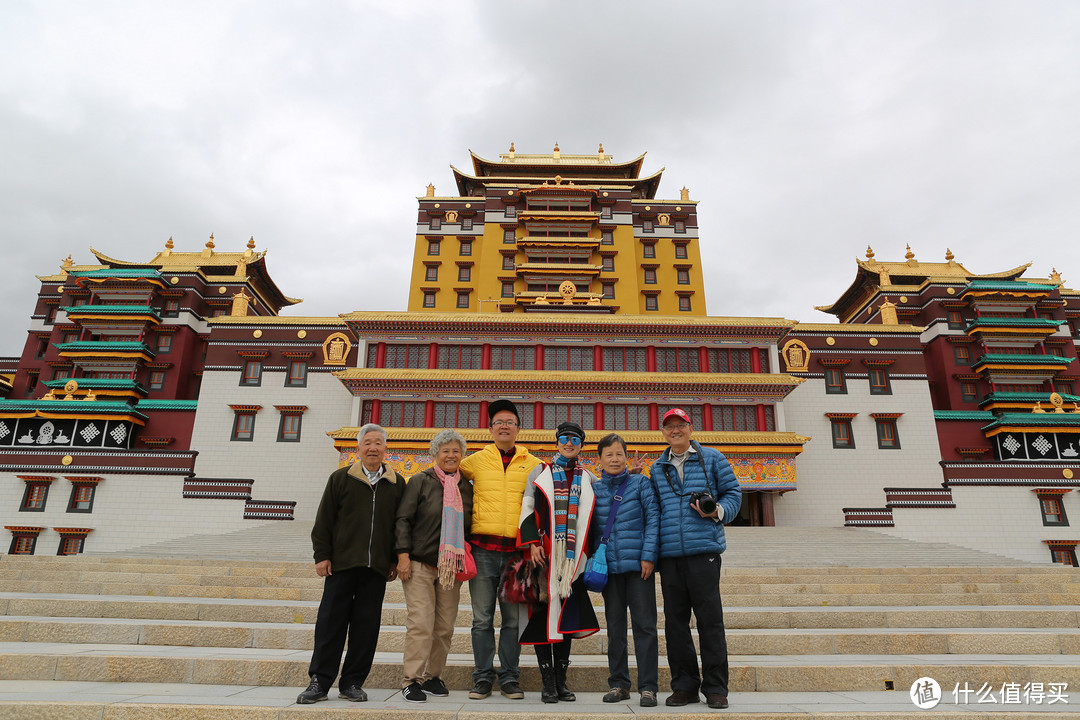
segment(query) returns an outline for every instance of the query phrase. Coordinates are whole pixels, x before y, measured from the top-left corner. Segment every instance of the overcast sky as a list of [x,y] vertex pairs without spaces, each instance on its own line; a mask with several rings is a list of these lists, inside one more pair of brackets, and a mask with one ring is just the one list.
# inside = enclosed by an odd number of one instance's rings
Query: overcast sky
[[454,192],[450,163],[469,170],[468,148],[493,159],[514,141],[518,152],[594,153],[599,143],[620,162],[647,151],[644,174],[666,167],[658,196],[675,199],[684,184],[698,202],[707,305],[710,315],[779,316],[816,323],[833,319],[812,307],[833,302],[850,283],[869,243],[880,260],[902,260],[908,242],[919,260],[941,261],[948,247],[973,273],[991,273],[1033,261],[1028,276],[1045,277],[1057,266],[1069,287],[1080,287],[1080,3],[1071,0],[884,2],[628,2],[274,2],[5,2],[0,9],[0,226],[6,271],[0,290],[0,355],[21,353],[38,284],[33,275],[55,273],[63,256],[93,263],[90,246],[116,258],[147,262],[172,235],[179,250],[200,250],[212,232],[219,250],[240,251],[252,234],[281,290],[306,300],[286,314],[322,316],[355,310],[405,310],[418,197],[430,181],[441,195]]

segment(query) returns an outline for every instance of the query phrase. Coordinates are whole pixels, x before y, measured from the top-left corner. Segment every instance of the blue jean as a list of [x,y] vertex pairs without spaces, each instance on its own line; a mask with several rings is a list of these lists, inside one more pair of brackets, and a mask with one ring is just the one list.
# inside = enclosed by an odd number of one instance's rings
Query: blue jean
[[627,621],[627,606],[630,612],[637,664],[637,687],[639,692],[649,690],[656,692],[658,688],[658,643],[655,574],[643,581],[640,571],[611,574],[603,591],[608,638],[609,687],[629,690],[631,686],[628,662]]
[[[471,635],[474,658],[473,682],[486,681],[494,683],[496,678],[494,667],[495,643],[493,621],[499,581],[503,568],[508,560],[516,551],[493,551],[474,546],[473,554],[477,569],[477,576],[469,581],[473,618]],[[499,601],[502,618],[498,648],[499,662],[498,681],[501,687],[506,682],[518,682],[520,673],[519,666],[520,646],[518,642],[518,608],[515,604]]]

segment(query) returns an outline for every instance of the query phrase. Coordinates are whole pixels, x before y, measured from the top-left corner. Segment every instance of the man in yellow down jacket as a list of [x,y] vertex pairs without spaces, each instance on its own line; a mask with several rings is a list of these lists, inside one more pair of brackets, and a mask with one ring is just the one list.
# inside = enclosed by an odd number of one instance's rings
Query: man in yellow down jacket
[[[540,461],[516,441],[520,428],[520,418],[516,406],[510,400],[500,399],[491,403],[488,409],[491,436],[494,442],[462,461],[460,469],[464,476],[472,481],[474,498],[471,541],[478,575],[470,581],[473,620],[471,634],[474,657],[474,686],[468,695],[472,700],[490,697],[496,674],[493,664],[495,649],[493,619],[501,572],[508,559],[517,552],[517,534],[522,498],[529,473]],[[524,694],[519,685],[519,654],[517,608],[501,602],[502,620],[498,650],[500,665],[497,677],[502,695],[510,699],[524,699]]]

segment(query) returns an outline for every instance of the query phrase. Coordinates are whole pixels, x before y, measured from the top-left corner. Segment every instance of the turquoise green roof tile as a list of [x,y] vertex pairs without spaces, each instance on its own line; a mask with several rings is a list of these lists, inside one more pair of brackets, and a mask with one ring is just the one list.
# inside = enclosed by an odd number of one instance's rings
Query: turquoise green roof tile
[[82,414],[105,415],[129,415],[145,420],[147,417],[127,403],[113,401],[51,400],[0,400],[0,417],[6,413],[24,413],[35,410],[42,410],[52,413],[78,415]]
[[[96,389],[100,388],[115,389],[123,389],[132,390],[144,394],[147,392],[146,388],[135,380],[127,379],[85,378],[75,378],[80,389]],[[45,381],[41,383],[50,388],[62,388],[73,378],[64,378]]]
[[974,328],[982,326],[987,327],[1013,327],[1056,328],[1065,322],[1063,321],[1041,318],[1002,318],[983,317],[976,318],[968,325],[968,329]]
[[136,407],[141,410],[188,410],[192,411],[196,410],[198,401],[194,400],[140,400]]
[[144,278],[162,279],[161,274],[155,270],[143,268],[108,268],[88,271],[73,271],[68,274],[73,277],[102,278]]
[[69,314],[149,314],[155,317],[160,318],[158,311],[152,307],[144,305],[83,305],[79,306],[61,306],[60,309]]
[[71,342],[54,344],[56,348],[61,351],[90,351],[97,350],[106,351],[110,350],[115,351],[139,351],[147,353],[152,356],[157,355],[152,351],[143,343],[135,341],[73,341]]
[[1054,286],[1027,282],[1023,281],[991,280],[972,280],[969,284],[960,294],[960,296],[969,291],[1031,291],[1048,293],[1054,290]]
[[994,414],[988,411],[947,411],[942,410],[934,412],[935,420],[950,421],[954,420],[979,421],[986,421],[994,419]]
[[[1034,403],[1038,402],[1049,403],[1050,396],[1050,392],[1036,393],[1006,392],[994,392],[987,395],[980,403],[980,405],[989,404],[995,402],[1013,402]],[[1068,394],[1060,394],[1063,399],[1066,403],[1080,402],[1080,396],[1076,396]]]
[[1071,361],[1071,359],[1052,355],[1020,354],[1002,354],[990,353],[982,356],[973,363],[973,367],[982,364],[994,363],[1009,364],[1027,364],[1056,365],[1067,366]]
[[984,431],[1000,427],[1074,427],[1080,431],[1080,413],[1065,412],[1067,413],[1046,412],[1042,413],[1004,413],[982,429]]

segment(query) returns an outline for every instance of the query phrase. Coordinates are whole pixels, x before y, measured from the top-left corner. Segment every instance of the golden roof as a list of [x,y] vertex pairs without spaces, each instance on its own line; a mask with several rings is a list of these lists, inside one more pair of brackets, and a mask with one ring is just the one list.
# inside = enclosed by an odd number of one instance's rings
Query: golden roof
[[[502,313],[453,313],[357,311],[340,315],[344,321],[352,323],[421,323],[438,327],[465,322],[476,325],[479,330],[502,325],[525,326],[542,326],[552,323],[568,325],[586,321],[575,319],[571,324],[565,315],[553,313],[537,313],[525,315]],[[774,317],[664,316],[619,314],[589,316],[588,324],[615,326],[640,326],[645,329],[658,327],[682,330],[697,328],[751,327],[772,328],[789,328],[797,326],[797,321]]]
[[715,385],[796,386],[805,381],[789,374],[771,373],[684,373],[593,371],[481,370],[450,370],[375,368],[354,368],[335,372],[332,374],[343,381],[354,380],[392,380],[404,383],[415,382],[506,382],[510,383],[551,382],[570,384],[594,384],[600,382],[629,387],[660,384],[677,385]]
[[603,153],[587,154],[565,154],[559,151],[556,144],[556,148],[551,154],[524,154],[513,151],[506,153],[500,153],[498,162],[482,158],[470,149],[469,153],[473,163],[475,172],[479,173],[483,165],[548,165],[555,167],[563,165],[600,166],[620,168],[641,168],[646,152],[629,161],[621,163],[614,163],[612,155]]
[[857,333],[910,333],[917,334],[922,332],[927,328],[905,324],[892,324],[888,325],[882,324],[860,323],[806,323],[798,322],[791,331],[797,332],[801,331],[812,332]]
[[208,318],[207,322],[213,325],[232,325],[236,324],[245,325],[330,325],[345,326],[345,321],[340,317],[326,317],[304,316],[295,317],[279,316],[262,316],[251,315],[247,316],[222,316],[214,318]]

